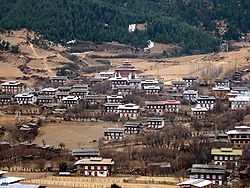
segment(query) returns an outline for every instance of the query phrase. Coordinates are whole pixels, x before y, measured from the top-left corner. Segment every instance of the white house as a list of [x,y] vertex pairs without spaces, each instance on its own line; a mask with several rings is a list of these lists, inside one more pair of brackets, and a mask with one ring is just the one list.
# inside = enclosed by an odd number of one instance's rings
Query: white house
[[201,96],[197,98],[197,103],[198,101],[199,106],[207,108],[209,110],[213,109],[214,108],[215,98],[214,96]]
[[239,109],[244,109],[248,106],[250,105],[250,97],[248,96],[238,96],[234,98],[229,98],[230,108],[234,110]]
[[66,96],[68,97],[63,97],[62,100],[61,100],[64,105],[68,107],[72,107],[77,104],[78,104],[79,98],[76,96]]
[[139,114],[139,110],[140,106],[130,103],[129,104],[119,105],[117,109],[119,114],[120,114],[120,118],[136,119],[137,118]]
[[15,99],[17,103],[21,105],[26,104],[35,104],[37,99],[37,98],[34,94],[30,93],[23,93],[15,95]]

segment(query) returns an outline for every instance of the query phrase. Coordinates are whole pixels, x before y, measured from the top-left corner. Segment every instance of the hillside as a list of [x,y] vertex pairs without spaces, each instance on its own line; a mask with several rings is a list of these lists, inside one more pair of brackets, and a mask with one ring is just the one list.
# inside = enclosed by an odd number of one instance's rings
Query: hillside
[[[61,0],[35,0],[2,0],[2,5],[0,8],[0,30],[26,28],[40,33],[47,39],[56,42],[65,42],[74,39],[98,42],[107,42],[116,41],[127,44],[131,44],[137,47],[145,47],[148,40],[168,44],[175,44],[182,47],[181,53],[200,53],[218,51],[219,39],[238,39],[242,33],[246,33],[250,29],[249,18],[249,1],[245,0],[236,1],[232,0],[225,1],[209,0],[204,1],[194,0],[189,1],[139,0],[77,0],[73,1]],[[128,26],[135,23],[146,23],[146,28],[143,30],[138,29],[134,32],[128,32]]]

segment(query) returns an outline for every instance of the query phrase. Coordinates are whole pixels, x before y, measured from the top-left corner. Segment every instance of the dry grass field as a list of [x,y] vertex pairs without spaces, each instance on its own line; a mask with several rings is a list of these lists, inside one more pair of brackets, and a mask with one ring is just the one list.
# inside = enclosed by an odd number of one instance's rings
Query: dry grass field
[[[42,144],[43,139],[47,144],[48,144],[52,146],[59,147],[59,143],[64,143],[66,148],[69,149],[86,147],[84,148],[93,147],[97,147],[99,139],[103,137],[105,129],[109,127],[116,127],[121,126],[121,124],[108,122],[62,122],[60,123],[48,123],[40,128],[39,133],[39,134],[34,141],[34,143],[38,144]],[[94,143],[93,140],[97,140]]]
[[[70,62],[72,61],[62,56],[59,52],[65,50],[65,48],[57,46],[51,46],[52,50],[45,50],[36,46],[33,46],[33,44],[27,42],[27,36],[29,36],[32,40],[36,34],[25,29],[21,29],[23,30],[14,31],[10,34],[0,33],[0,40],[8,41],[12,45],[18,45],[20,50],[20,55],[14,55],[9,53],[3,52],[0,53],[0,56],[4,57],[5,60],[0,60],[0,77],[4,77],[7,79],[9,79],[23,76],[23,74],[17,67],[22,64],[27,63],[27,67],[29,67],[30,71],[29,76],[35,75],[44,76],[54,76],[56,73],[55,68],[63,66],[61,62]],[[37,70],[44,70],[41,72],[37,72]]]
[[[23,183],[39,184],[48,186],[48,188],[101,188],[105,188],[109,187],[113,184],[117,184],[123,188],[177,188],[176,184],[180,181],[176,178],[172,177],[149,177],[145,176],[133,177],[134,176],[128,177],[109,177],[105,178],[89,177],[61,177],[53,176],[49,174],[45,173],[25,173],[13,172],[8,174],[10,176],[14,176],[26,178],[26,179]],[[127,180],[126,184],[123,180]]]
[[193,55],[180,57],[170,58],[158,59],[154,61],[145,59],[127,59],[123,58],[115,59],[110,59],[113,66],[110,70],[114,70],[114,68],[118,67],[125,61],[130,61],[134,66],[138,68],[143,72],[142,75],[160,78],[163,78],[166,84],[168,84],[173,80],[180,80],[183,76],[187,76],[191,75],[201,77],[205,70],[214,69],[222,69],[222,72],[218,75],[221,77],[225,76],[226,73],[236,69],[236,70],[246,66],[250,66],[250,46],[244,45],[247,46],[237,51],[228,52],[221,52],[216,54]]

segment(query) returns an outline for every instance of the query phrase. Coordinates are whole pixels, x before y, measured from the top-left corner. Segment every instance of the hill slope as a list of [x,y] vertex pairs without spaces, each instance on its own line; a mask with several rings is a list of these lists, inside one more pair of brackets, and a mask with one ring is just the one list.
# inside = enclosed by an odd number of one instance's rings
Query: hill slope
[[[110,41],[116,41],[141,47],[145,46],[147,40],[152,40],[157,42],[177,44],[182,47],[184,52],[189,53],[217,51],[219,42],[218,38],[236,39],[240,36],[241,32],[246,32],[250,29],[249,18],[249,1],[245,0],[230,0],[226,1],[220,0],[211,0],[201,1],[197,0],[183,1],[176,0],[172,1],[160,0],[72,0],[35,0],[2,0],[2,6],[0,8],[0,30],[26,28],[40,33],[47,39],[58,42],[63,42],[74,39],[93,41],[97,42]],[[133,23],[147,23],[147,28],[143,31],[128,32],[128,25]]]

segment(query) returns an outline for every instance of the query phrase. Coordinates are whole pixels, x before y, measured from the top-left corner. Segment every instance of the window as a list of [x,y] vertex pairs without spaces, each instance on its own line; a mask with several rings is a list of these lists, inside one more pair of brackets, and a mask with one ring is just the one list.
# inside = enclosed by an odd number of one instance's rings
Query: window
[[85,166],[84,169],[87,170],[88,170],[88,166]]
[[97,166],[97,170],[100,170],[102,168],[99,166]]
[[107,166],[104,166],[103,169],[106,170],[107,170]]
[[91,166],[91,170],[94,170],[94,166]]
[[206,175],[206,179],[210,179],[210,175]]

